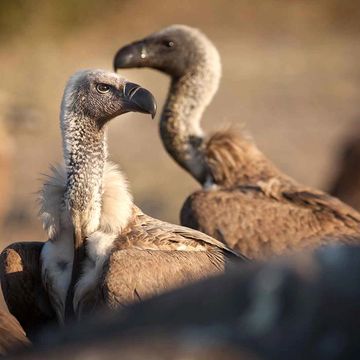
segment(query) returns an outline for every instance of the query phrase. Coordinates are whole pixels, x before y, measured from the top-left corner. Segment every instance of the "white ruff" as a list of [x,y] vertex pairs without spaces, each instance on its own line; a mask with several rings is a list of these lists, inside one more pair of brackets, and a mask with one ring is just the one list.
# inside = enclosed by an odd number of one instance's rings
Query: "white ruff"
[[[42,278],[60,322],[63,322],[64,315],[66,294],[70,283],[73,258],[73,228],[68,210],[65,205],[64,198],[66,187],[66,171],[64,166],[52,167],[52,175],[44,184],[40,194],[40,216],[42,220],[44,229],[48,232],[49,240],[44,244],[41,255],[42,269]],[[127,183],[122,174],[114,164],[107,162],[104,169],[101,215],[98,228],[87,237],[87,261],[83,269],[83,274],[76,286],[74,298],[74,307],[76,311],[82,298],[95,287],[104,263],[108,257],[114,241],[124,227],[126,227],[131,216],[133,203],[131,195],[128,191]],[[87,219],[89,224],[91,219]]]

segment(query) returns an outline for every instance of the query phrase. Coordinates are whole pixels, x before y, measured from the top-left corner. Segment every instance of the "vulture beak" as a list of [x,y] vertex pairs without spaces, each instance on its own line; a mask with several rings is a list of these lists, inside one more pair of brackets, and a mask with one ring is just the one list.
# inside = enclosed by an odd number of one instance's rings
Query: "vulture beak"
[[128,68],[141,67],[145,66],[144,61],[147,57],[145,46],[143,41],[139,41],[132,43],[119,49],[114,58],[113,66],[115,72],[121,68]]
[[137,112],[151,114],[152,118],[154,118],[156,114],[157,106],[156,101],[153,95],[147,90],[136,84],[130,82],[126,82],[124,86],[123,94],[124,102],[124,110],[127,112],[131,111],[133,112]]

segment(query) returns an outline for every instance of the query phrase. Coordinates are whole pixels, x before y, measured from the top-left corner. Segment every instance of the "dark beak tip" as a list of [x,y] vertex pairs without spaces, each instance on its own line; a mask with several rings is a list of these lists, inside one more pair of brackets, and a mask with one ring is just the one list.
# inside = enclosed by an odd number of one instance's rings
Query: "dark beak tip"
[[113,63],[114,71],[117,71],[118,69],[126,67],[130,62],[131,58],[131,53],[128,53],[126,50],[124,53],[123,49],[119,49],[121,50],[118,50],[114,58]]
[[117,51],[114,57],[113,62],[113,67],[115,72],[120,68],[119,64],[117,63],[119,63],[120,53],[121,49]]
[[119,53],[115,56],[113,64],[114,69],[115,73],[118,69],[124,68],[131,67],[131,62],[132,56],[129,54],[125,54],[123,57],[122,54]]
[[155,98],[150,91],[136,84],[132,83],[127,83],[124,90],[124,94],[128,100],[131,104],[133,110],[139,112],[150,114],[153,119],[156,114],[157,108],[157,104]]
[[141,56],[141,48],[140,43],[132,43],[121,48],[117,51],[114,57],[113,64],[114,69],[115,71],[119,69],[126,68],[140,67],[142,59]]
[[117,72],[118,68],[116,63],[116,59],[115,57],[113,64],[113,68],[114,72]]
[[151,93],[150,93],[151,95],[151,99],[148,107],[148,111],[151,116],[152,119],[154,119],[156,115],[157,111],[157,104],[155,99]]

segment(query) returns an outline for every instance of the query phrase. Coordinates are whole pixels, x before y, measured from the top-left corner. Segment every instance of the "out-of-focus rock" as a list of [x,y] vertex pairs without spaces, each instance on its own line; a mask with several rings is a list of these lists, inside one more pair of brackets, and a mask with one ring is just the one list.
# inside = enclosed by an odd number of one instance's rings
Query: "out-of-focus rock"
[[[215,354],[225,348],[224,359],[241,359],[239,354],[245,350],[256,355],[260,359],[357,359],[360,353],[360,344],[358,340],[360,323],[360,247],[330,247],[318,251],[315,255],[305,254],[261,264],[253,264],[244,269],[240,268],[230,274],[206,280],[132,306],[121,312],[103,315],[72,326],[59,333],[44,332],[39,339],[38,347],[32,353],[20,355],[17,359],[63,359],[70,354],[75,359],[85,359],[90,352],[103,359],[111,359],[122,354],[123,348],[128,359],[142,358],[141,351],[149,353],[150,359],[157,354],[168,354],[158,358],[180,359],[175,349],[180,349],[180,354],[186,358],[202,359],[205,354]],[[188,358],[184,355],[190,348],[192,352]],[[168,349],[164,344],[172,344]],[[196,353],[200,349],[201,356]]]
[[18,357],[22,359],[33,360],[39,360],[52,359],[63,360],[71,358],[78,360],[96,359],[113,360],[117,359],[126,360],[144,359],[149,360],[236,360],[261,360],[249,351],[243,350],[222,342],[221,339],[209,338],[203,337],[196,333],[172,334],[163,333],[155,330],[151,333],[132,334],[131,336],[121,337],[114,336],[110,337],[108,341],[94,341],[90,343],[84,343],[76,344],[70,347],[59,347],[56,351],[32,352]]

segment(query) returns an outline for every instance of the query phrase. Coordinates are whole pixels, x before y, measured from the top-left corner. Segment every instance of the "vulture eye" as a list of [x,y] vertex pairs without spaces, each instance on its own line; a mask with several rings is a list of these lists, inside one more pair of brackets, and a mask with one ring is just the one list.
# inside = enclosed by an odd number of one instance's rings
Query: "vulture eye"
[[175,45],[173,41],[169,40],[165,40],[164,43],[165,46],[169,48],[175,47],[173,46]]
[[110,88],[110,86],[106,84],[99,84],[96,86],[96,90],[101,94],[104,94],[108,92],[109,92]]

